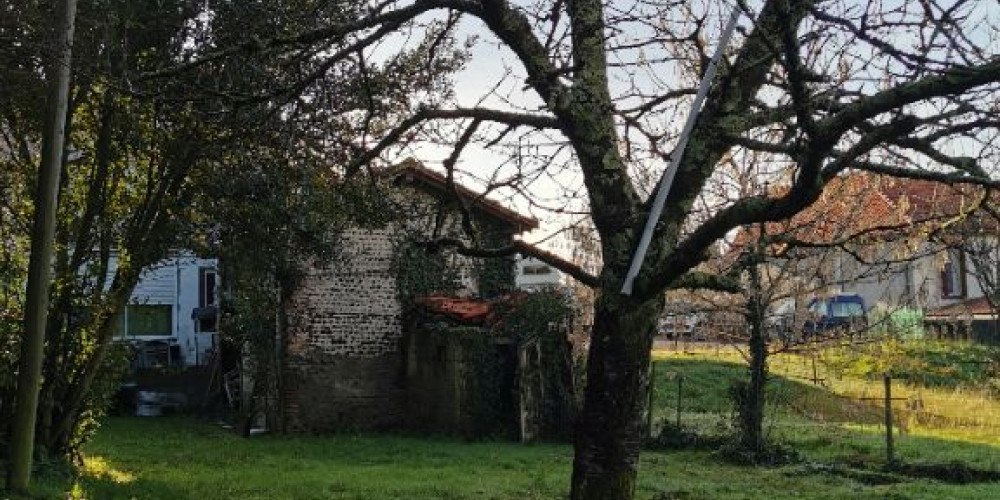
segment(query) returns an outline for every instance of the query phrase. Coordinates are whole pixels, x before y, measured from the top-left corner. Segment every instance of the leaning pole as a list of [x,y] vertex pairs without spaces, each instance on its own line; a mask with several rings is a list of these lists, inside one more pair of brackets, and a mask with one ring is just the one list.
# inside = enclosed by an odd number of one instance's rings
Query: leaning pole
[[16,492],[25,493],[30,481],[38,400],[41,383],[41,374],[52,271],[51,267],[59,180],[64,150],[65,130],[68,105],[73,41],[77,0],[64,0],[61,9],[55,13],[56,21],[53,47],[55,56],[49,65],[47,76],[48,93],[46,104],[46,120],[43,132],[41,161],[34,201],[35,206],[25,305],[24,330],[19,359],[19,367],[9,461],[8,488]]

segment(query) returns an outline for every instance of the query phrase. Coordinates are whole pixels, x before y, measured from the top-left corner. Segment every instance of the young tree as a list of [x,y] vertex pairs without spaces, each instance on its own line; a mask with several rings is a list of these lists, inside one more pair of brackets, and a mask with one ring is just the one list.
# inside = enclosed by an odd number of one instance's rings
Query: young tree
[[[955,227],[969,228],[981,218],[973,216],[982,197],[975,197],[973,189],[954,189],[922,182],[858,173],[838,177],[826,185],[818,201],[787,221],[757,224],[741,229],[729,244],[730,252],[715,261],[714,268],[726,273],[746,272],[745,291],[730,302],[718,301],[716,309],[744,315],[748,332],[746,353],[750,373],[749,380],[733,388],[737,404],[740,448],[750,460],[767,459],[763,423],[768,356],[789,349],[799,350],[853,342],[873,329],[880,330],[892,326],[880,323],[891,319],[873,317],[877,301],[882,311],[914,305],[911,265],[941,252],[947,246],[933,240],[955,238]],[[807,309],[812,300],[821,300],[833,293],[849,290],[864,295],[866,315],[829,329]],[[925,199],[927,187],[936,189],[932,200]],[[788,187],[779,185],[771,188],[780,190]]]
[[[715,242],[737,226],[789,218],[815,201],[828,181],[851,169],[959,183],[997,184],[984,169],[995,156],[996,115],[990,104],[997,99],[1000,65],[995,44],[996,17],[975,1],[856,4],[802,0],[764,0],[751,5],[735,2],[745,20],[712,85],[685,149],[671,152],[675,131],[666,120],[684,114],[694,90],[688,85],[703,69],[722,5],[716,2],[643,1],[625,4],[585,0],[553,0],[519,4],[505,0],[416,0],[373,2],[359,8],[359,18],[324,20],[322,26],[295,33],[283,32],[212,50],[174,70],[212,64],[237,54],[321,52],[332,57],[371,52],[375,42],[402,43],[390,35],[399,28],[433,18],[450,27],[467,18],[512,54],[520,67],[511,70],[535,96],[493,100],[510,107],[460,106],[440,100],[412,106],[409,118],[369,133],[349,165],[358,167],[425,133],[438,142],[453,136],[454,151],[444,163],[450,169],[460,169],[460,156],[474,143],[497,152],[513,142],[538,146],[533,158],[515,154],[514,170],[484,167],[481,161],[473,171],[494,190],[502,186],[530,194],[530,181],[547,172],[552,178],[572,170],[582,182],[588,210],[600,239],[603,267],[598,275],[564,268],[597,290],[584,403],[577,431],[571,493],[573,500],[631,498],[634,491],[651,343],[666,289],[681,287],[734,287],[734,282],[693,271]],[[721,204],[707,187],[721,161],[753,151],[789,167],[790,189],[779,194],[758,193]],[[683,155],[644,266],[630,296],[619,293],[648,211],[648,168],[661,165],[672,154]],[[495,255],[518,250],[470,248],[451,242],[466,254]],[[428,124],[453,123],[453,135]],[[669,80],[667,74],[688,75]]]

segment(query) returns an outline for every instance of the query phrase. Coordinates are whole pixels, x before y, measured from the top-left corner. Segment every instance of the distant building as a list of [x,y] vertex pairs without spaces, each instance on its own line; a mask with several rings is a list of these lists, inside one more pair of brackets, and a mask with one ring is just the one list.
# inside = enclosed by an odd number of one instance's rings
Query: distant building
[[567,276],[557,269],[535,257],[520,257],[517,261],[517,271],[515,279],[515,283],[518,289],[531,292],[554,288],[559,288],[567,286],[572,278]]
[[[187,252],[180,252],[145,269],[118,321],[117,339],[134,343],[137,349],[136,363],[140,366],[193,366],[207,364],[211,350],[217,343],[216,305],[218,297],[217,259],[199,258]],[[113,275],[117,267],[117,258],[112,257],[109,263],[109,275]]]
[[[767,237],[776,251],[783,245],[790,245],[787,255],[798,261],[798,278],[812,294],[855,294],[862,297],[866,306],[886,314],[907,309],[922,314],[931,333],[956,338],[1000,339],[996,329],[996,312],[991,310],[976,273],[997,276],[997,259],[982,264],[991,268],[978,268],[969,255],[970,246],[979,246],[995,253],[1000,251],[1000,233],[996,221],[976,211],[987,191],[974,186],[957,184],[953,186],[929,181],[886,177],[869,174],[849,174],[833,179],[815,203],[789,220],[766,224]],[[737,234],[734,250],[751,243],[757,239],[758,225]]]

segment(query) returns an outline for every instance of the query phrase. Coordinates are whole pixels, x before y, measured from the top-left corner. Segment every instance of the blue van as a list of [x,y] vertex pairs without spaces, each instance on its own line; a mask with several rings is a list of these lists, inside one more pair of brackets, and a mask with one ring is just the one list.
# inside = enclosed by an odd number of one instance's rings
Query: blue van
[[809,336],[833,331],[841,331],[854,333],[866,329],[868,325],[864,300],[859,294],[836,294],[831,296],[814,298],[806,305],[809,316],[804,325],[804,333]]

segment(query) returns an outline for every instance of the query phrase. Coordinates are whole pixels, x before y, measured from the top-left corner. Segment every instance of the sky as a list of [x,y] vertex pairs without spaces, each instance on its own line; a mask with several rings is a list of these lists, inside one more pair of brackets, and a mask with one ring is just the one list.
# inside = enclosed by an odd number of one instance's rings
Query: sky
[[[455,78],[455,103],[459,106],[482,106],[502,109],[541,110],[543,104],[534,92],[525,88],[524,72],[515,55],[488,33],[478,20],[465,18],[460,24],[459,37],[477,36],[468,64]],[[564,194],[570,192],[579,197],[584,196],[578,172],[562,171],[553,176],[537,178],[530,186],[532,197],[547,205],[585,209],[585,204]],[[461,179],[467,184],[482,186],[485,178],[497,171],[496,167],[510,160],[510,153],[499,153],[479,147],[471,147],[464,152],[459,164],[467,174]],[[995,33],[985,28],[988,23],[1000,24],[1000,2],[989,0],[974,3],[974,17],[983,19],[965,34],[988,54],[1000,53]],[[541,219],[542,229],[527,236],[526,240],[536,242],[565,226],[569,217],[552,214],[529,205],[524,197],[497,192],[490,195],[513,208]],[[690,76],[683,78],[668,64],[640,76],[639,88],[673,89],[694,86]],[[452,152],[445,144],[423,146],[411,152],[434,169]],[[711,2],[712,17],[704,40],[707,52],[714,50],[713,34],[717,34],[728,7],[720,2]],[[642,165],[650,171],[646,179],[637,181],[640,191],[647,194],[666,166],[666,162],[655,160]],[[682,104],[671,114],[660,117],[664,130],[677,130],[690,110]],[[895,42],[903,44],[915,41],[921,32],[918,28],[900,28],[893,36]],[[630,86],[621,71],[612,73],[612,94],[621,94]],[[876,90],[885,83],[872,79],[855,84],[858,89]],[[617,34],[620,40],[642,36],[642,26],[631,32],[627,29]],[[521,150],[525,156],[554,150],[550,145],[534,149],[526,146]],[[950,146],[962,154],[973,146],[957,141]],[[655,53],[624,52],[623,57],[657,57]],[[889,9],[901,5],[905,0],[884,0],[881,5]],[[840,2],[857,8],[871,3],[851,0]],[[737,33],[731,48],[739,48],[743,37]],[[744,16],[739,23],[744,30],[750,26],[750,20]],[[615,8],[627,2],[613,2],[608,15],[615,15]],[[499,179],[511,170],[499,168]],[[854,60],[849,64],[863,64],[864,60]],[[553,133],[552,140],[560,139],[559,134]],[[752,7],[760,2],[751,2]]]

